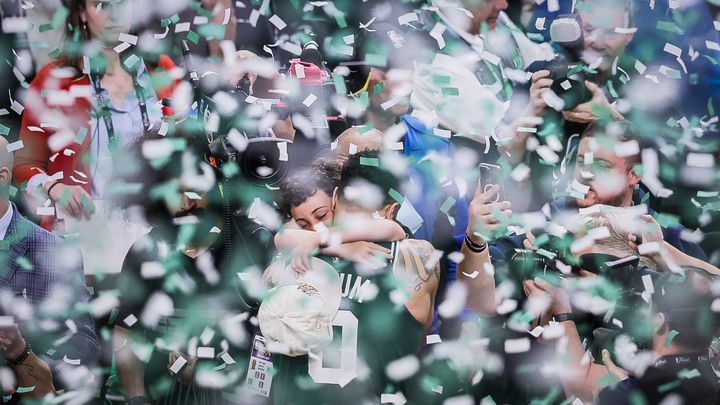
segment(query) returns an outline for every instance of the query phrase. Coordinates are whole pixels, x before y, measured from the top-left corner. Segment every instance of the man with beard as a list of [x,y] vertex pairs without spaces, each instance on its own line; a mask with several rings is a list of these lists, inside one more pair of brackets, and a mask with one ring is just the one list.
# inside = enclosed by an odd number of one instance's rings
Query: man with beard
[[[565,213],[589,208],[598,205],[621,208],[625,208],[645,203],[645,192],[639,188],[641,178],[637,171],[641,162],[637,153],[621,155],[622,146],[634,142],[639,142],[639,138],[627,121],[609,120],[599,120],[592,123],[582,134],[576,157],[577,161],[574,174],[574,179],[568,190],[569,196],[549,202],[549,212],[545,211],[546,217],[557,218]],[[662,227],[663,240],[680,251],[703,261],[708,261],[707,256],[696,243],[684,239],[681,235],[685,228],[679,225]],[[516,248],[521,248],[531,246],[535,238],[528,232],[527,237],[514,235],[496,240],[490,248],[494,264],[503,263],[506,254]],[[648,213],[655,217],[655,212],[648,208]]]
[[149,136],[136,147],[144,153],[165,143],[172,142],[177,148],[165,158],[135,156],[136,180],[144,188],[135,195],[150,196],[150,200],[125,201],[126,205],[142,204],[147,222],[152,226],[151,232],[136,242],[126,257],[120,274],[112,287],[118,290],[120,303],[117,313],[113,318],[113,350],[121,385],[130,404],[159,403],[226,403],[233,400],[242,401],[243,395],[223,395],[242,386],[248,349],[243,312],[251,311],[253,306],[244,290],[242,281],[260,275],[272,236],[268,230],[223,206],[224,191],[216,181],[212,167],[194,154],[188,139],[177,137],[173,140],[157,136]]

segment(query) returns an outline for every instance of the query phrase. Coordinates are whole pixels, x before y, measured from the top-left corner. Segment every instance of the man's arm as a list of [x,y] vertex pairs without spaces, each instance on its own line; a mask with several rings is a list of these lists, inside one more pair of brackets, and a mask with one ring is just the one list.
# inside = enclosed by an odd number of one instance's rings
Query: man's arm
[[[18,394],[23,398],[41,398],[48,394],[54,393],[53,376],[50,368],[48,364],[35,355],[31,349],[26,346],[26,341],[22,336],[17,325],[10,325],[0,328],[0,339],[3,345],[5,358],[10,360],[7,365],[11,365],[14,375],[16,379],[15,384],[18,389],[23,388],[30,391]],[[16,360],[16,364],[10,364],[12,360]]]
[[460,251],[464,256],[463,261],[458,264],[457,271],[458,281],[464,283],[468,289],[468,298],[465,307],[482,315],[494,315],[496,310],[495,287],[495,281],[491,263],[488,245],[482,234],[496,231],[500,225],[498,220],[493,213],[499,210],[509,216],[510,203],[506,201],[492,203],[488,203],[499,190],[499,186],[495,185],[484,193],[478,185],[475,195],[468,208],[469,219],[466,234],[466,239]]
[[[146,397],[146,393],[144,385],[144,376],[145,364],[136,356],[131,347],[131,333],[128,329],[115,325],[113,332],[113,349],[114,353],[121,385],[125,392],[127,399],[138,397]],[[150,404],[149,400],[145,402]]]
[[[602,383],[602,379],[612,371],[609,367],[613,367],[612,373],[618,378],[627,378],[627,373],[623,377],[619,377],[618,368],[611,363],[607,366],[594,363],[592,357],[585,358],[585,350],[582,345],[575,323],[571,320],[561,321],[564,332],[564,338],[558,340],[557,347],[558,351],[557,356],[562,362],[563,372],[559,374],[560,379],[566,394],[576,396],[584,402],[592,402],[594,396],[612,381]],[[572,312],[568,295],[562,288],[556,288],[542,279],[536,278],[532,280],[526,280],[523,284],[523,288],[529,299],[536,297],[550,297],[550,304],[547,311],[551,317]],[[605,351],[603,357],[604,362],[609,362],[609,357]]]
[[422,240],[404,240],[398,244],[396,263],[393,270],[395,277],[408,294],[408,298],[405,304],[407,309],[416,320],[425,326],[426,333],[431,327],[434,317],[434,301],[439,283],[440,273],[439,259],[434,264],[430,262],[435,251],[434,247],[429,242]]
[[[339,238],[342,243],[347,243],[360,241],[381,242],[387,242],[400,240],[405,238],[405,233],[401,226],[392,220],[384,219],[359,219],[353,221],[352,226],[346,226],[339,230],[331,229],[331,233],[339,232]],[[324,243],[320,242],[321,236],[318,232],[299,229],[284,229],[283,231],[276,234],[274,241],[278,250],[290,250],[296,247],[301,243],[305,242],[310,238],[317,238],[319,247]]]

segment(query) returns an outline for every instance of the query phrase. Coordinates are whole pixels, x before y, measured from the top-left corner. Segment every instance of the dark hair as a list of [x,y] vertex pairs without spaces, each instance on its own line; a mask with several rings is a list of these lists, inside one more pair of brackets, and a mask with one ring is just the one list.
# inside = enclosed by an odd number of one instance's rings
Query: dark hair
[[668,329],[678,332],[672,342],[688,350],[697,351],[707,349],[717,331],[716,316],[711,309],[712,297],[708,286],[712,284],[712,276],[703,270],[691,268],[686,270],[685,277],[673,274],[667,275],[656,282],[655,291],[653,298],[653,303],[656,313],[662,313],[666,316]]
[[[617,142],[622,142],[637,141],[641,151],[643,146],[642,139],[639,134],[628,121],[615,119],[599,119],[590,123],[581,135],[581,138],[594,137],[600,135],[608,137]],[[636,164],[641,163],[641,159],[640,154],[635,154],[626,158],[631,169]]]
[[344,192],[348,185],[358,180],[363,180],[379,188],[383,194],[383,204],[386,205],[396,201],[390,193],[391,190],[400,191],[400,181],[395,175],[383,167],[379,151],[363,151],[350,156],[343,166],[338,187],[339,198],[344,198]]
[[282,215],[289,219],[291,216],[290,210],[302,204],[319,190],[325,192],[328,196],[332,195],[340,180],[341,164],[335,161],[323,158],[318,158],[312,163],[311,167],[302,170],[290,176],[283,180],[280,186],[280,197],[279,208]]
[[63,0],[63,5],[67,8],[69,13],[64,24],[65,30],[65,34],[62,47],[61,59],[65,65],[73,67],[80,72],[82,71],[82,64],[83,48],[85,44],[91,40],[90,33],[86,25],[81,18],[81,14],[86,11],[86,0]]

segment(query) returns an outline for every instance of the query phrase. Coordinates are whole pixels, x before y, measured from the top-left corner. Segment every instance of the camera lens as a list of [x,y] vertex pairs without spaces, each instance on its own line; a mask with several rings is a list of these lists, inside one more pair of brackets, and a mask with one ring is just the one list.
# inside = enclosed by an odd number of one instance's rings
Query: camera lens
[[256,185],[271,187],[277,187],[278,183],[287,175],[287,161],[281,160],[281,148],[284,148],[283,143],[287,144],[288,142],[274,138],[255,138],[250,140],[246,150],[242,152],[239,158],[239,162],[242,172],[247,180]]

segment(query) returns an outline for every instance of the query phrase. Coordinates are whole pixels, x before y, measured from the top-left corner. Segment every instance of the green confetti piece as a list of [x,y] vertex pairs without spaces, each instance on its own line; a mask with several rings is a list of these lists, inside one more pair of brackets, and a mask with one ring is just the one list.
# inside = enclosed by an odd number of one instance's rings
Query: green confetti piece
[[347,27],[347,22],[343,13],[337,13],[335,16],[336,23],[340,29],[342,29]]
[[388,193],[392,198],[400,204],[401,204],[404,202],[404,198],[399,192],[394,189],[391,188]]
[[135,65],[140,62],[140,58],[135,54],[131,54],[124,62],[125,67],[129,69],[130,70],[132,70]]
[[662,226],[666,228],[672,226],[680,225],[680,221],[678,216],[670,214],[658,213],[655,218],[658,223]]
[[164,28],[169,26],[172,22],[169,18],[165,18],[161,20],[161,28]]
[[62,26],[65,22],[69,14],[69,10],[65,7],[61,6],[55,13],[52,19],[50,24],[53,28],[57,28]]
[[16,391],[18,394],[22,394],[27,393],[34,391],[35,387],[36,386],[30,386],[28,387],[18,387]]
[[677,25],[672,22],[664,21],[658,21],[656,28],[663,31],[680,34],[680,35],[684,34],[684,31],[678,27],[677,26]]
[[365,57],[365,62],[369,65],[383,67],[387,66],[387,57],[386,55],[376,54],[367,54]]
[[701,373],[696,369],[689,370],[685,369],[684,369],[679,372],[678,371],[678,376],[683,379],[690,379],[694,378],[702,376],[701,375]]
[[679,70],[673,69],[668,68],[665,73],[666,77],[673,79],[680,79],[681,77],[681,73]]
[[526,36],[530,39],[535,42],[541,43],[544,42],[544,39],[542,35],[538,33],[527,33]]
[[449,84],[451,80],[450,76],[440,75],[433,75],[432,78],[433,83],[438,85]]
[[174,15],[170,17],[170,21],[175,24],[179,22],[180,20],[180,16],[178,14],[174,14]]
[[664,347],[669,347],[669,346],[674,338],[680,333],[675,330],[671,330],[668,334],[664,342]]
[[75,142],[77,144],[82,144],[84,141],[86,137],[88,131],[86,127],[81,127],[76,135]]
[[48,54],[51,58],[57,59],[61,54],[61,50],[58,48],[56,48]]
[[8,135],[10,131],[10,127],[6,126],[2,124],[0,124],[0,135]]
[[541,248],[540,248],[536,250],[536,253],[542,256],[546,257],[550,259],[555,259],[557,256],[557,254]]
[[198,27],[198,32],[204,37],[209,40],[216,39],[221,40],[224,38],[226,29],[225,26],[217,24],[209,24]]
[[384,89],[384,82],[380,82],[376,84],[373,89],[374,94],[381,94]]
[[187,39],[191,42],[197,45],[200,39],[200,35],[191,30],[187,32]]
[[18,189],[15,187],[11,185],[10,184],[10,188],[9,193],[10,197],[15,197],[17,195]]
[[344,95],[347,94],[347,90],[343,76],[339,75],[340,74],[333,73],[332,76],[333,82],[335,86],[336,93]]
[[360,164],[366,166],[370,166],[379,167],[379,159],[377,158],[371,158],[361,157],[360,160]]
[[223,175],[227,178],[231,178],[239,174],[240,172],[239,166],[234,162],[231,161],[224,164],[223,164],[221,169],[223,173]]
[[94,206],[91,199],[89,198],[87,194],[82,194],[80,200],[83,207],[86,212],[90,212],[93,210]]
[[49,23],[47,24],[41,24],[39,27],[39,32],[41,33],[49,31],[53,29],[54,29],[53,25]]
[[710,116],[714,116],[716,115],[714,109],[713,104],[712,100],[713,101],[712,97],[708,99],[707,106],[708,113]]
[[606,83],[608,84],[608,89],[611,95],[615,98],[619,98],[619,96],[615,89],[613,84],[610,80]]
[[445,96],[459,96],[459,91],[457,88],[451,87],[443,87],[442,90],[442,94]]
[[28,258],[24,256],[21,256],[16,259],[16,263],[23,269],[27,271],[31,271],[33,268],[32,264]]
[[443,203],[440,208],[440,211],[446,214],[447,215],[449,210],[455,205],[456,201],[456,200],[453,196],[448,196],[446,200]]
[[659,386],[656,390],[660,393],[663,393],[671,390],[679,386],[682,383],[678,380],[677,380]]

